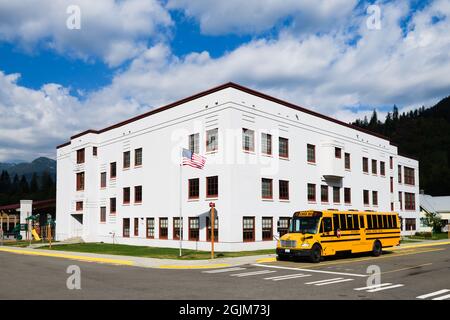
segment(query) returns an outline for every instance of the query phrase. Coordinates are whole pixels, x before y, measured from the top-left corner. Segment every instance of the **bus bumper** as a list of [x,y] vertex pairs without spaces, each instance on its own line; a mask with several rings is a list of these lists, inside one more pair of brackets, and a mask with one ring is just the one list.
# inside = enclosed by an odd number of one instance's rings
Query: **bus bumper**
[[276,253],[279,257],[284,258],[304,257],[309,257],[311,254],[311,250],[309,249],[293,249],[289,248],[287,249],[281,248],[277,248],[276,251]]

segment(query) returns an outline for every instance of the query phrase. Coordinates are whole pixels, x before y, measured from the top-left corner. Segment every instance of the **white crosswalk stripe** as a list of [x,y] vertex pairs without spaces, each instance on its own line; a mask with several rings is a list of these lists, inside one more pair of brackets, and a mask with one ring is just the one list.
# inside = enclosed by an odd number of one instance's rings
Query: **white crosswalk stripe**
[[234,267],[232,268],[218,269],[206,271],[203,271],[203,273],[217,273],[230,272],[235,271],[244,270],[247,268],[235,267]]
[[299,278],[308,277],[312,275],[304,274],[292,274],[290,275],[279,276],[264,278],[264,280],[266,280],[279,281],[292,279]]
[[332,281],[316,284],[314,285],[319,286],[328,285],[333,284],[345,282],[352,281],[355,279],[343,279],[339,280]]
[[365,292],[374,293],[372,292],[377,292],[385,290],[388,290],[404,286],[403,284],[395,284],[397,285],[393,285],[381,287],[373,289],[368,290]]
[[229,276],[239,277],[243,277],[257,275],[265,274],[270,273],[276,272],[277,271],[267,270],[262,270],[260,271],[248,272],[244,273],[232,274]]
[[[437,296],[445,293],[450,292],[450,290],[448,289],[443,289],[438,291],[437,291],[422,295],[421,295],[415,298],[420,299],[424,299]],[[450,295],[446,295],[438,297],[431,299],[434,300],[445,300],[449,298],[450,298]]]
[[328,279],[316,281],[304,283],[307,284],[316,284],[323,283],[331,281],[340,280],[344,278],[331,278],[333,279]]
[[381,284],[374,285],[363,287],[353,289],[357,291],[365,290],[374,289],[385,286],[392,285],[392,283],[383,283]]

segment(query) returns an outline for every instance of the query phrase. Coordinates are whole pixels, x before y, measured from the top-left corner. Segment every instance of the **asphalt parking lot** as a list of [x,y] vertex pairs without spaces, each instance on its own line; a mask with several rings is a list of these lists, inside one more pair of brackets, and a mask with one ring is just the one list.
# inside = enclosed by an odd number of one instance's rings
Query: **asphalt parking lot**
[[[225,268],[201,270],[178,270],[156,269],[122,266],[85,262],[47,257],[41,257],[0,252],[0,299],[246,299],[296,299],[300,300],[317,299],[332,299],[443,300],[450,300],[450,245],[400,250],[385,253],[380,257],[373,257],[366,255],[327,259],[319,264],[312,264],[308,262],[266,262]],[[66,283],[69,276],[66,269],[74,264],[81,269],[81,289],[69,290]],[[373,270],[380,272],[379,283],[373,276]]]

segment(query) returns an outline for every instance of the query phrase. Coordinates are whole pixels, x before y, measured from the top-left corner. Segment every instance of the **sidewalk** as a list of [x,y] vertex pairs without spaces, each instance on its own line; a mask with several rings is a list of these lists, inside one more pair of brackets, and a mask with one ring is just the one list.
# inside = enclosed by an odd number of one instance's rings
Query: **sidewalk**
[[[132,266],[150,268],[177,269],[203,269],[232,267],[240,265],[275,261],[275,254],[226,258],[219,258],[212,260],[187,260],[165,259],[148,258],[127,256],[87,253],[60,251],[54,251],[41,249],[0,246],[0,252],[7,252],[19,254],[60,258],[89,262],[104,263],[116,265]],[[404,244],[398,247],[391,248],[387,248],[386,251],[394,251],[399,250],[433,246],[450,245],[450,239],[445,240],[434,240],[420,241],[420,243],[410,243]]]

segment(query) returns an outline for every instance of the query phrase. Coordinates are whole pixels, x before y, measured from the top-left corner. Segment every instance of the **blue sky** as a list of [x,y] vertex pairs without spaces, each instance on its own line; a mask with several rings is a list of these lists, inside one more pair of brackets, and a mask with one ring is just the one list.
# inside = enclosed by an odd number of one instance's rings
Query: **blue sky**
[[[89,128],[100,128],[169,102],[228,81],[234,81],[346,121],[369,115],[375,107],[382,117],[395,104],[405,111],[424,105],[430,106],[450,94],[450,16],[450,0],[423,1],[289,0],[282,1],[260,0],[237,1],[183,0],[131,0],[127,1],[99,0],[94,6],[90,0],[22,0],[15,2],[0,0],[0,110],[5,116],[0,121],[0,162],[15,159],[30,160],[39,156],[54,157],[56,145],[67,140],[70,135]],[[66,23],[71,13],[66,9],[75,4],[80,10],[81,29],[67,29]]]

